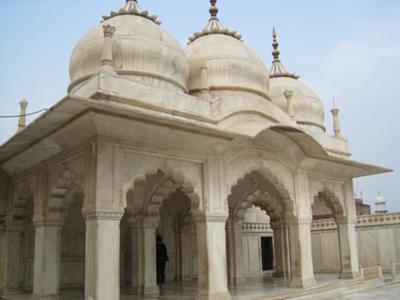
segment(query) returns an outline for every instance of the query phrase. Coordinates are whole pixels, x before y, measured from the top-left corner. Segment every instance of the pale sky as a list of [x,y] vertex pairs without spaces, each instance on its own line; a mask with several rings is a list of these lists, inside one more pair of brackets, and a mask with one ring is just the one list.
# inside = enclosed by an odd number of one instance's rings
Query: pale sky
[[[301,75],[301,79],[319,95],[325,105],[327,131],[332,133],[332,121],[329,111],[332,105],[332,95],[341,110],[341,119],[343,134],[349,141],[353,155],[352,159],[393,169],[395,172],[356,180],[356,192],[363,192],[365,203],[372,204],[379,190],[384,195],[390,212],[400,211],[400,96],[400,0],[338,0],[332,1],[310,0],[281,0],[277,1],[261,0],[218,0],[220,19],[225,26],[242,34],[245,42],[263,59],[267,66],[271,66],[271,33],[273,25],[277,28],[281,54],[281,59],[289,71]],[[0,56],[0,115],[18,115],[20,98],[25,97],[29,103],[28,112],[50,107],[66,95],[66,90],[69,83],[68,68],[70,55],[74,46],[81,37],[99,22],[101,16],[121,7],[125,0],[2,0]],[[159,16],[163,27],[185,47],[188,38],[193,32],[202,30],[208,19],[209,0],[140,0],[141,7]],[[0,119],[0,144],[5,141],[16,131],[17,119]]]

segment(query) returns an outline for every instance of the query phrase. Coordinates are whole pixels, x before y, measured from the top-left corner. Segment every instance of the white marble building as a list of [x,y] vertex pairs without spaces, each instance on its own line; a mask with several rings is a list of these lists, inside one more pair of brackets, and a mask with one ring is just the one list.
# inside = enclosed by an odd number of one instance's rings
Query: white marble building
[[334,210],[338,233],[340,278],[354,278],[360,275],[355,226],[356,221],[353,186],[353,178],[381,173],[389,170],[351,160],[348,143],[341,134],[337,107],[333,109],[334,131],[332,136],[326,131],[323,105],[317,95],[300,81],[298,76],[288,72],[281,62],[275,32],[273,44],[273,64],[270,69],[241,39],[240,35],[224,27],[217,17],[216,1],[211,1],[210,18],[205,28],[193,36],[185,49],[163,28],[156,17],[139,8],[137,1],[129,0],[120,9],[112,13],[80,39],[73,52],[70,63],[71,82],[66,96],[25,129],[22,121],[19,132],[0,147],[0,291],[2,295],[30,292],[34,299],[59,299],[60,288],[71,287],[84,288],[86,300],[119,300],[121,292],[142,295],[158,294],[155,267],[155,237],[157,230],[164,235],[171,258],[168,267],[168,280],[184,281],[198,278],[197,300],[232,299],[227,285],[244,282],[246,271],[243,261],[242,233],[245,211],[254,205],[268,212],[274,237],[275,276],[288,276],[290,287],[304,288],[315,284],[311,235],[312,205],[316,196],[322,199]]

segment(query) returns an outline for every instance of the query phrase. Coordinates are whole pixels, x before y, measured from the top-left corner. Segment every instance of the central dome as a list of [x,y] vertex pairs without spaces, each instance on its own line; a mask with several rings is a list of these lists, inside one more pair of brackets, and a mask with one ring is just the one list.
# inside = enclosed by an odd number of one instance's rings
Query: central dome
[[98,25],[83,37],[74,48],[70,62],[70,89],[74,89],[94,75],[98,73],[102,65],[101,61],[104,41],[103,25],[111,25],[117,29],[113,37],[113,54],[115,71],[121,76],[134,79],[155,86],[181,92],[187,92],[188,64],[183,50],[177,41],[160,26],[155,16],[150,16],[147,11],[141,11],[136,1],[128,0],[123,8],[116,12],[112,12],[109,17],[104,17],[104,22]]
[[[189,76],[188,87],[191,94],[199,94],[206,84],[209,90],[217,91],[222,90],[222,91],[231,90],[248,92],[259,95],[268,99],[269,77],[269,71],[262,61],[246,44],[241,41],[241,36],[234,31],[230,31],[222,25],[217,17],[218,10],[215,5],[216,1],[212,1],[212,6],[210,10],[211,17],[207,25],[202,32],[195,33],[185,51],[189,66]],[[203,70],[205,70],[206,76],[204,76]]]

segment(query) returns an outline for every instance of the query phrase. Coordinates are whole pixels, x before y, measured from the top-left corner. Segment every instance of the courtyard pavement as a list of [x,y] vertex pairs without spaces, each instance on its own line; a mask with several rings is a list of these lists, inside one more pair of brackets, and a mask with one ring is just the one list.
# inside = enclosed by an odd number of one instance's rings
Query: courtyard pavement
[[[256,277],[248,278],[246,283],[235,288],[231,288],[230,291],[234,300],[248,300],[256,298],[267,298],[269,294],[275,294],[281,292],[288,291],[287,285],[287,281],[283,279],[276,279],[268,275],[263,277]],[[141,297],[129,295],[122,295],[120,300],[193,300],[196,294],[197,288],[197,282],[196,281],[186,282],[182,285],[173,283],[167,284],[161,292],[161,296],[145,297]],[[355,300],[363,299],[384,300],[400,299],[400,284],[382,287],[350,295],[332,298],[332,299]],[[69,290],[62,293],[62,300],[84,300],[83,291],[79,290]],[[319,284],[327,284],[337,280],[337,275],[327,274],[319,274],[315,276]],[[21,295],[19,296],[14,296],[4,299],[0,297],[0,300],[30,300],[30,295]],[[314,298],[310,294],[310,300]]]

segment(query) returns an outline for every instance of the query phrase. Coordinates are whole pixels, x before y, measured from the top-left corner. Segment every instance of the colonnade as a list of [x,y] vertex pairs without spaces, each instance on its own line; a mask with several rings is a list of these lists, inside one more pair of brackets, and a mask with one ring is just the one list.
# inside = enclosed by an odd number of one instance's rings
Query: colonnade
[[[198,211],[192,214],[196,229],[198,265],[198,287],[197,300],[205,300],[216,299],[227,300],[231,298],[228,288],[228,279],[230,284],[239,284],[245,281],[243,270],[241,237],[242,221],[230,217],[228,213],[207,211],[203,212]],[[126,210],[99,208],[91,210],[82,208],[86,228],[85,261],[85,299],[107,300],[112,299],[118,300],[120,296],[120,222]],[[315,285],[312,258],[311,231],[311,218],[287,215],[283,220],[272,222],[275,248],[275,268],[274,275],[278,277],[289,277],[289,287],[303,288]],[[33,287],[33,300],[51,300],[60,299],[61,255],[61,234],[66,215],[50,215],[39,217],[34,215],[35,237]],[[130,292],[139,295],[157,295],[159,291],[156,282],[156,250],[155,239],[160,217],[143,216],[130,223],[131,237],[131,252],[137,254],[132,256],[132,276]],[[1,231],[2,250],[1,271],[1,290],[3,294],[19,292],[18,274],[20,259],[22,225],[9,217],[10,226]],[[359,275],[357,251],[355,237],[355,225],[354,218],[337,216],[341,263],[341,278],[354,278]]]

